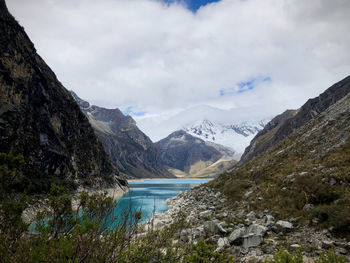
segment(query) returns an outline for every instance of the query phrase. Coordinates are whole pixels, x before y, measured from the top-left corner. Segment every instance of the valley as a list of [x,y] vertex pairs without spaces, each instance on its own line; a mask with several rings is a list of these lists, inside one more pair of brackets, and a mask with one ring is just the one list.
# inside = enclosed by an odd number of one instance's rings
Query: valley
[[[308,87],[302,80],[289,77],[280,82],[276,74],[244,74],[239,71],[243,65],[228,71],[225,66],[230,53],[224,53],[225,60],[214,71],[220,71],[221,78],[211,76],[212,81],[207,80],[208,68],[200,72],[197,58],[205,58],[206,64],[214,63],[207,56],[222,52],[215,48],[205,52],[198,44],[214,39],[215,46],[223,42],[220,36],[212,37],[214,30],[195,31],[192,27],[214,18],[213,12],[222,5],[229,7],[230,1],[215,1],[192,11],[186,1],[176,3],[141,0],[145,11],[156,7],[165,12],[174,12],[175,23],[188,23],[184,28],[200,39],[174,53],[169,61],[157,60],[147,52],[140,54],[135,51],[141,41],[128,40],[125,45],[136,49],[117,58],[131,64],[114,66],[119,62],[110,59],[119,45],[135,24],[127,23],[125,32],[120,29],[94,42],[98,37],[83,38],[84,32],[77,29],[87,21],[73,15],[74,26],[65,28],[61,37],[73,41],[73,36],[79,38],[82,50],[62,45],[63,51],[56,58],[40,56],[29,36],[38,37],[32,30],[26,31],[9,11],[4,0],[0,0],[0,262],[140,263],[144,262],[219,263],[249,262],[266,263],[350,263],[350,75],[331,85],[327,83],[347,71],[345,66],[334,67],[325,74],[310,74],[307,84],[311,86],[304,97],[287,85]],[[115,3],[111,1],[100,10],[116,7],[111,17],[96,16],[97,9],[84,9],[81,16],[87,13],[95,19],[89,20],[89,28],[98,27],[106,19],[116,26],[123,16],[117,18],[113,16],[130,3]],[[42,4],[55,10],[57,17],[64,13],[67,17],[77,9],[92,5],[89,1],[64,10],[65,1],[59,3],[52,0]],[[90,74],[100,73],[100,82],[92,81],[88,73],[78,86],[74,80],[81,72],[73,70],[81,61],[88,65]],[[112,40],[113,52],[84,53],[83,49]],[[119,95],[88,101],[79,97],[93,97],[104,90]],[[155,46],[146,41],[141,44],[153,51],[159,48],[158,41],[169,38],[165,29]],[[56,72],[64,73],[67,66],[71,72],[60,80],[45,61],[53,62]],[[190,74],[170,82],[166,79],[184,68]],[[239,5],[250,5],[259,10],[254,1],[240,1],[235,8],[246,10]],[[176,46],[170,41],[161,57],[167,57]],[[182,65],[178,59],[194,53],[196,58]],[[93,55],[102,56],[106,64],[96,65]],[[68,58],[76,57],[74,63],[65,63],[63,68],[56,65]],[[279,66],[278,74],[283,76],[292,72]],[[33,2],[22,4],[35,9],[41,7]],[[235,74],[242,74],[240,81],[228,79]],[[152,67],[155,59],[156,68],[167,69],[161,74]],[[256,41],[250,48],[261,45],[265,41]],[[49,50],[40,42],[40,52]],[[147,41],[150,28],[145,25],[146,37]],[[320,52],[315,48],[312,53],[316,58]],[[139,94],[133,89],[141,83]],[[148,60],[147,70],[140,65]],[[108,73],[98,71],[106,66]],[[301,77],[306,66],[298,71]],[[312,94],[313,98],[305,99],[306,94]],[[182,19],[176,17],[186,10]],[[139,72],[138,78],[133,77],[134,71]],[[294,110],[284,105],[295,105]]]

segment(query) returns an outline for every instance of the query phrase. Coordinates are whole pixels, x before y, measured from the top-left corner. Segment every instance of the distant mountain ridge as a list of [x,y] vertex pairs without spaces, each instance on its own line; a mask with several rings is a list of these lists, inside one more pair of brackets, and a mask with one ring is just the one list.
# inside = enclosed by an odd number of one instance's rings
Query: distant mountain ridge
[[317,97],[309,100],[298,110],[289,110],[280,115],[276,116],[273,120],[268,123],[262,131],[258,133],[247,148],[242,156],[240,163],[243,163],[248,161],[272,147],[309,121],[313,119],[350,93],[350,75],[348,77],[333,85]]
[[194,136],[202,139],[206,141],[212,142],[226,146],[231,148],[235,153],[235,158],[238,160],[243,153],[245,149],[249,144],[256,134],[264,128],[266,121],[248,122],[244,122],[233,124],[222,124],[205,119],[201,121],[186,126],[182,129]]
[[153,143],[137,126],[135,120],[130,116],[126,116],[118,109],[108,109],[92,105],[78,97],[72,90],[71,93],[79,105],[81,109],[88,118],[98,137],[102,143],[106,151],[109,155],[112,161],[118,168],[122,172],[130,177],[139,178],[168,177],[173,177],[162,164],[158,150]]
[[18,179],[19,183],[26,191],[35,193],[40,192],[47,192],[50,188],[52,182],[64,185],[70,190],[74,190],[79,187],[101,188],[110,187],[117,189],[127,188],[127,183],[112,164],[88,121],[70,94],[58,80],[54,73],[37,53],[35,48],[24,30],[7,10],[5,1],[0,1],[0,146],[1,152],[19,154],[24,157],[25,167],[22,172],[22,178]]
[[160,141],[156,143],[156,145],[160,152],[163,163],[169,167],[179,170],[188,174],[194,174],[216,162],[224,155],[212,146],[207,145],[204,141],[189,134],[182,130],[174,132],[167,137]]

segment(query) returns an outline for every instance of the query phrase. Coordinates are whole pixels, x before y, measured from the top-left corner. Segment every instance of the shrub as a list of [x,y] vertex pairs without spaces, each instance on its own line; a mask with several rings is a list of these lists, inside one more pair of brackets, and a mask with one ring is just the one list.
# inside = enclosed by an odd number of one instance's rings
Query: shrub
[[301,253],[301,249],[298,250],[295,254],[291,254],[286,251],[287,250],[281,249],[275,253],[272,260],[268,260],[264,262],[267,263],[303,263],[303,257]]
[[326,254],[323,253],[321,254],[319,259],[314,262],[316,263],[346,263],[346,259],[345,256],[340,256],[335,254],[334,250],[331,249],[326,252]]

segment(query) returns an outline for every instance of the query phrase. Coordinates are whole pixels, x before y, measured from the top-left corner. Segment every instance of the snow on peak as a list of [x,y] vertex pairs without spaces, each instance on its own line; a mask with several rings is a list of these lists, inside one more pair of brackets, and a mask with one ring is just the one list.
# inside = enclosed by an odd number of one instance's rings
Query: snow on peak
[[228,124],[224,124],[211,121],[207,119],[203,119],[202,121],[198,121],[190,125],[185,125],[182,129],[194,136],[202,139],[206,141],[212,142],[226,146],[232,148],[236,152],[238,156],[242,155],[245,149],[249,144],[250,142],[259,131],[263,129],[268,120],[265,120],[253,122],[245,122]]

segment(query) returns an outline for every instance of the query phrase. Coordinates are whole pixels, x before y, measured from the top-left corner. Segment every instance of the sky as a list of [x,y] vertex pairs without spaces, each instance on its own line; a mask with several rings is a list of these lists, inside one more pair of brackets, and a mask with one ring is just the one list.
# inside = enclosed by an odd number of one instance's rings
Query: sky
[[73,0],[7,0],[9,10],[24,27],[40,54],[54,71],[65,87],[76,92],[80,97],[100,106],[111,108],[117,107],[140,122],[146,119],[163,120],[194,107],[209,106],[218,109],[245,113],[246,118],[263,118],[281,113],[288,108],[299,108],[308,98],[317,96],[328,87],[350,74],[350,0],[344,0],[182,0]]

